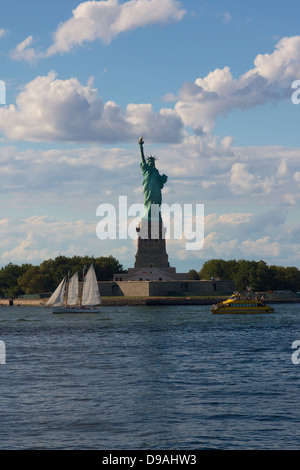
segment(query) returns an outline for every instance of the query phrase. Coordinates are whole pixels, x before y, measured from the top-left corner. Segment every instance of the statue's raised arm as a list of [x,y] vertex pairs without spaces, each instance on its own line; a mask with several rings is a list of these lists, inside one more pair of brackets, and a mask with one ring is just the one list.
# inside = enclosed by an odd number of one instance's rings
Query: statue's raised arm
[[139,141],[138,141],[140,148],[141,158],[143,163],[147,163],[145,161],[144,151],[143,148],[144,140],[143,142],[143,137],[140,137]]

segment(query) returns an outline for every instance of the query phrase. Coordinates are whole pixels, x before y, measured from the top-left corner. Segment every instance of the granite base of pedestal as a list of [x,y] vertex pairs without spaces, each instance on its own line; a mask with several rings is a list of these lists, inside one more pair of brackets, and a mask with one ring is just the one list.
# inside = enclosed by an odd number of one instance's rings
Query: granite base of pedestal
[[137,228],[138,237],[137,244],[137,250],[135,258],[134,268],[137,269],[151,268],[170,269],[170,265],[168,260],[168,256],[166,250],[166,243],[165,236],[166,230],[163,224],[162,220],[155,220],[149,221],[143,219]]

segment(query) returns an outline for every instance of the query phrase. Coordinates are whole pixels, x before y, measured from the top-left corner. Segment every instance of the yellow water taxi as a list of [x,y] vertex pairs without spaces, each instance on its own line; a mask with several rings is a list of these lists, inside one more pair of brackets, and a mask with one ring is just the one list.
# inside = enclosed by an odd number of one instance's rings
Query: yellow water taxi
[[232,295],[228,300],[212,305],[211,310],[212,314],[230,314],[243,313],[241,314],[250,313],[269,313],[274,312],[274,309],[265,304],[262,300],[255,299],[244,297],[240,295]]

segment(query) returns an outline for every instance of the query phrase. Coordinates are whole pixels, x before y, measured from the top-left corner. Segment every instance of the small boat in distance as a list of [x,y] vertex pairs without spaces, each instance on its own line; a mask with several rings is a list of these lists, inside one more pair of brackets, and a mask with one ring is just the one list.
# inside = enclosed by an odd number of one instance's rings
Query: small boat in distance
[[214,314],[238,314],[236,313],[246,314],[269,313],[274,312],[274,309],[263,303],[263,301],[261,300],[244,297],[238,294],[233,295],[227,300],[211,306],[211,312]]
[[92,263],[86,275],[83,280],[82,293],[80,297],[79,290],[78,271],[73,275],[69,281],[67,281],[67,275],[64,278],[51,296],[45,305],[46,308],[52,307],[52,313],[68,313],[72,314],[83,313],[95,313],[100,312],[101,297],[93,264]]

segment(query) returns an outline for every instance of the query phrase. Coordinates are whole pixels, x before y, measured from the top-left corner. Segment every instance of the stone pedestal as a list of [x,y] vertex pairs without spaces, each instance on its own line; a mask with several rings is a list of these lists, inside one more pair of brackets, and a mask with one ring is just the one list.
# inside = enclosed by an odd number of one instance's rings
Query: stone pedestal
[[134,267],[135,269],[148,267],[163,268],[168,268],[170,267],[166,250],[165,233],[166,230],[161,219],[152,221],[142,220],[137,228],[138,235],[137,250]]
[[176,269],[170,266],[166,249],[166,244],[165,235],[166,231],[162,219],[157,219],[150,221],[142,219],[142,220],[136,230],[138,234],[137,245],[137,250],[135,258],[134,268],[129,268],[127,274],[114,274],[114,281],[172,281],[185,280],[189,279],[188,273],[176,273]]

